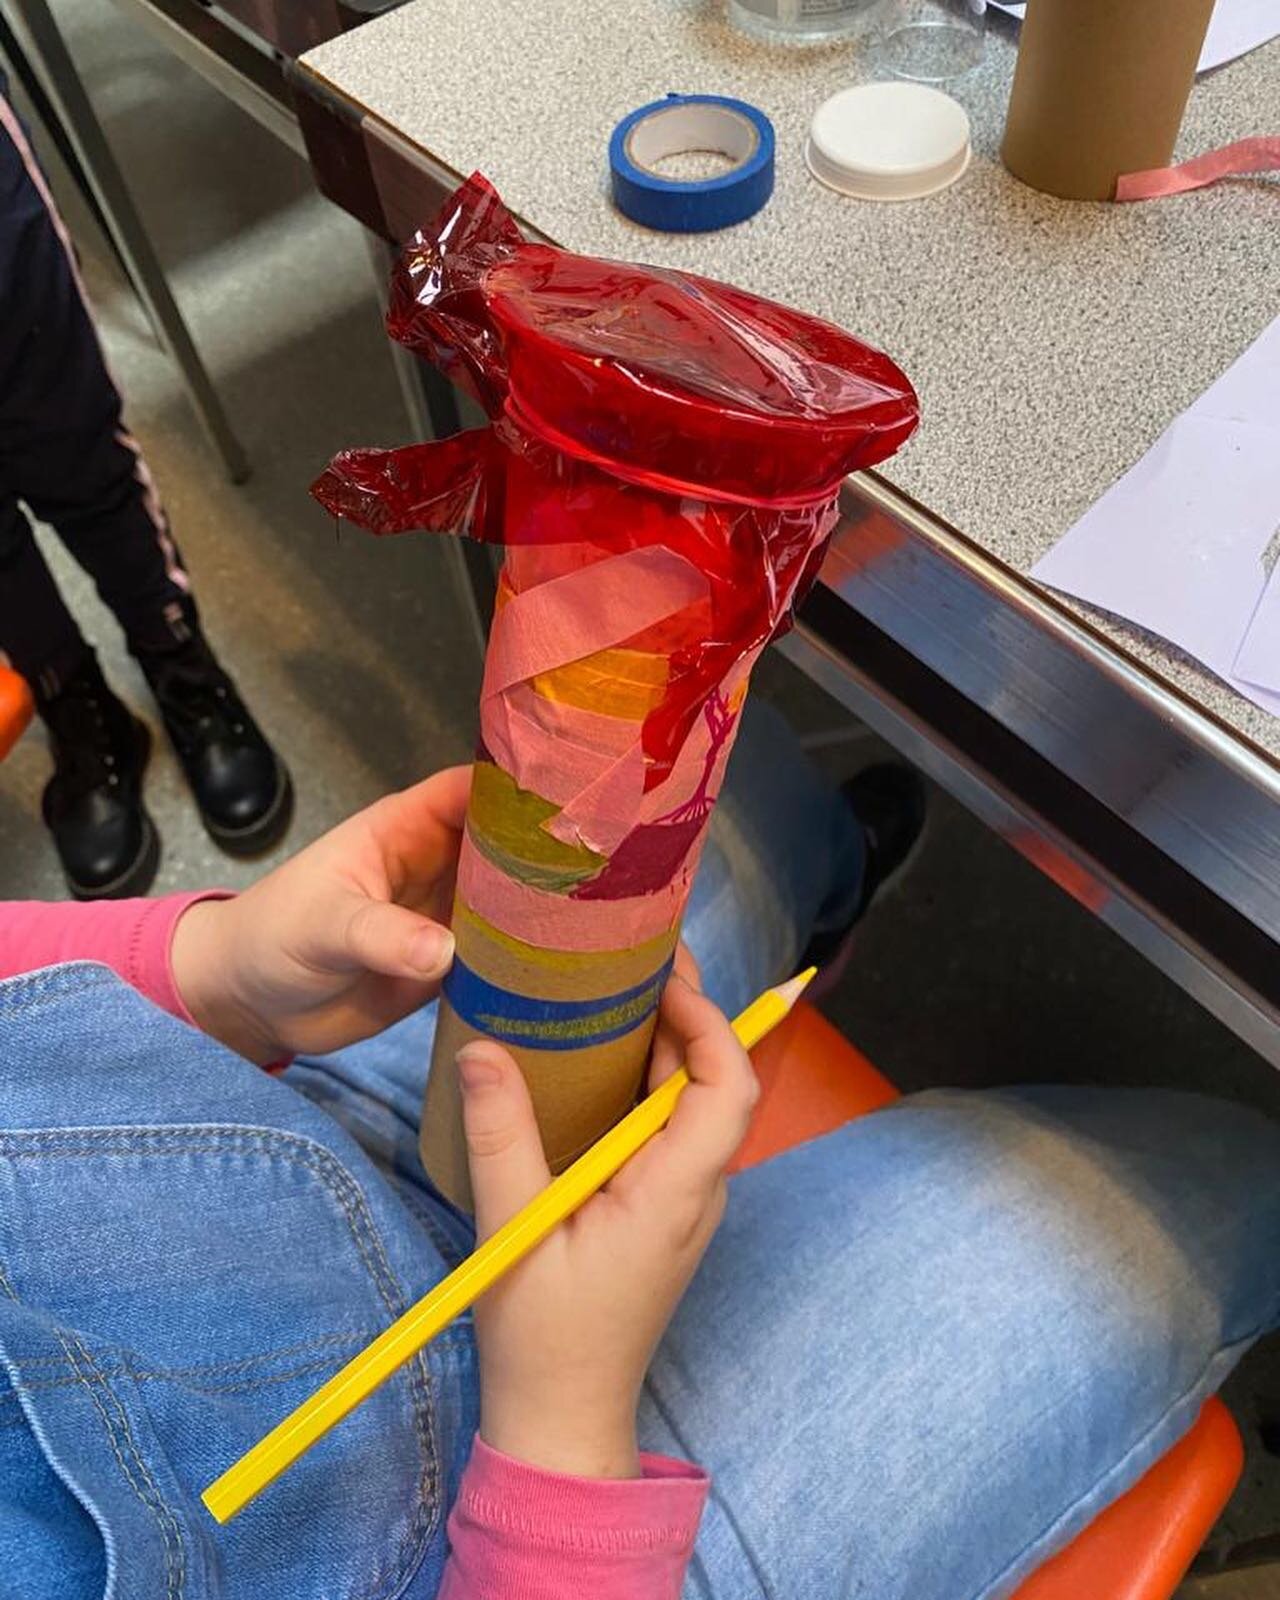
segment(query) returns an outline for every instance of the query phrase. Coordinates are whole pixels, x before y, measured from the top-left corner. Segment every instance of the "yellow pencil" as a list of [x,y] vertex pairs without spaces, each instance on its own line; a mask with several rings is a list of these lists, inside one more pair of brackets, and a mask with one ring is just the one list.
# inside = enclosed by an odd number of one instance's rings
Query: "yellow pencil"
[[[665,1126],[690,1078],[681,1067],[452,1272],[204,1490],[202,1500],[217,1522],[225,1523],[476,1300],[606,1183],[653,1136]],[[749,1050],[786,1017],[816,971],[812,968],[788,982],[763,993],[736,1018],[732,1026],[741,1043]]]

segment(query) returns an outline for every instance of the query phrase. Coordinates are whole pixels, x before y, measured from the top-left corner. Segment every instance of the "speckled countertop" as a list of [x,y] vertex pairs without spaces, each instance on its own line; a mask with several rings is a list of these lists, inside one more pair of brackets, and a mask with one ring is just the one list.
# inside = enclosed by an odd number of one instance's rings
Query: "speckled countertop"
[[[304,66],[460,175],[481,167],[516,213],[554,240],[577,251],[656,262],[713,275],[828,317],[890,351],[912,378],[922,396],[923,426],[887,475],[1008,565],[1024,572],[1280,311],[1280,183],[1244,180],[1157,202],[1125,206],[1057,201],[1020,185],[999,165],[998,150],[1014,55],[1011,33],[993,21],[984,66],[952,91],[971,113],[975,159],[967,175],[947,193],[901,206],[858,203],[824,189],[809,176],[802,155],[810,114],[828,94],[868,74],[857,43],[802,48],[760,45],[727,24],[720,0],[415,0],[307,54]],[[673,90],[737,95],[767,110],[779,135],[775,197],[752,221],[713,235],[652,234],[617,215],[607,199],[607,139],[628,110]],[[1276,132],[1280,118],[1280,40],[1197,81],[1183,126],[1181,157],[1251,134]],[[1278,759],[1280,724],[1161,641],[1112,619],[1093,616],[1108,636]]]

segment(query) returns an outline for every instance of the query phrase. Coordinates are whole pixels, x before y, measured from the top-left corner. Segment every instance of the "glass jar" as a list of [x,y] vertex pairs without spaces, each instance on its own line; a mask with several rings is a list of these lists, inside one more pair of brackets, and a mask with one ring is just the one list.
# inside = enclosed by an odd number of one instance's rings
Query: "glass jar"
[[870,23],[871,61],[881,73],[928,84],[945,84],[976,68],[983,60],[986,0],[879,0]]
[[729,19],[745,31],[773,42],[818,42],[844,37],[856,31],[876,0],[728,0]]

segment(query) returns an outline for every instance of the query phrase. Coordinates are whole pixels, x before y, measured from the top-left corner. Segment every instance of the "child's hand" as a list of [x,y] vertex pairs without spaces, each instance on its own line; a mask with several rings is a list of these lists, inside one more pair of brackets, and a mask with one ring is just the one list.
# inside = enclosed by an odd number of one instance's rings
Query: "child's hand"
[[377,1033],[433,997],[453,957],[453,937],[442,924],[449,916],[471,769],[454,768],[382,800],[344,822],[235,899],[197,903],[182,915],[174,932],[171,956],[176,987],[201,1028],[248,1058],[263,1064],[293,1052],[327,1052]]
[[[721,1217],[725,1194],[724,1172],[742,1140],[758,1091],[751,1063],[720,1011],[679,976],[669,983],[662,1004],[650,1087],[684,1063],[693,1081],[680,1098],[671,1123],[645,1146],[610,1183],[482,1298],[475,1311],[481,1365],[482,1437],[493,1447],[538,1467],[584,1476],[625,1477],[638,1475],[635,1417],[640,1387],[652,1353]],[[493,1043],[477,1042],[464,1047],[458,1056],[478,1233],[484,1240],[551,1181],[525,1083],[509,1053]]]

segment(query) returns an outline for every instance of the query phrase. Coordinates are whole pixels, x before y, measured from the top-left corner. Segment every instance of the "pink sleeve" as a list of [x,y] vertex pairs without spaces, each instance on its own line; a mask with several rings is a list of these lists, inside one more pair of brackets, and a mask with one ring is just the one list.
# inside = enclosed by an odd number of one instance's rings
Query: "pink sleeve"
[[695,1466],[658,1456],[641,1456],[643,1477],[625,1481],[576,1478],[540,1470],[493,1450],[477,1437],[449,1523],[451,1553],[438,1600],[582,1600],[678,1600],[709,1487],[708,1476]]
[[175,985],[170,960],[170,946],[174,928],[182,913],[199,900],[225,897],[220,893],[196,892],[159,898],[81,903],[13,902],[0,903],[0,979],[69,961],[92,961],[108,966],[125,981],[157,1005],[187,1023],[195,1025]]

